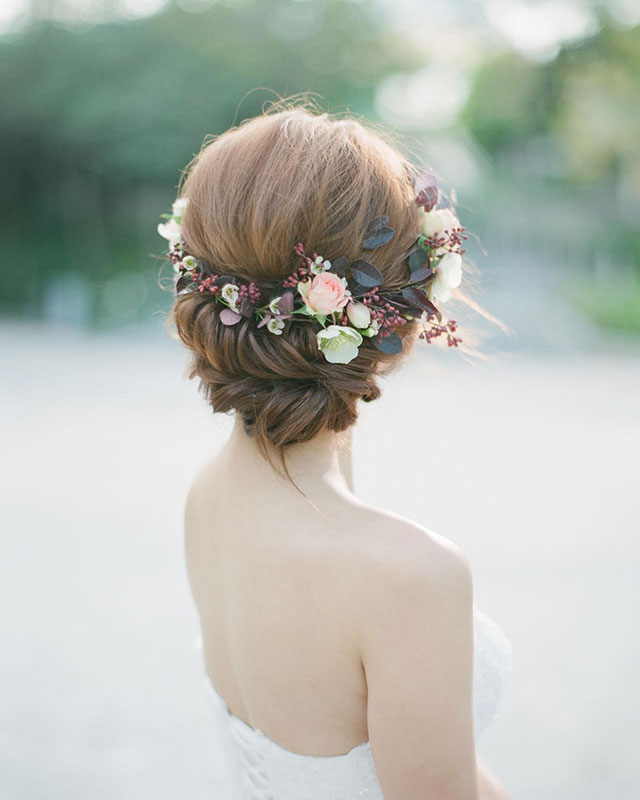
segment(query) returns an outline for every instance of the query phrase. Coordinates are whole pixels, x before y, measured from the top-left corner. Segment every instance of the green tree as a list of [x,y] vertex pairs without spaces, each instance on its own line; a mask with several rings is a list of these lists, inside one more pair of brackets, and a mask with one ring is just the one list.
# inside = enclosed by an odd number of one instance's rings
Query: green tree
[[[148,254],[163,249],[154,232],[154,220],[171,202],[181,169],[199,148],[205,135],[220,133],[229,126],[259,112],[262,104],[279,96],[313,91],[327,110],[349,109],[372,117],[375,85],[390,71],[415,68],[417,60],[386,29],[373,7],[347,0],[312,0],[302,3],[286,0],[250,0],[240,4],[216,4],[197,14],[172,6],[156,16],[136,21],[108,23],[71,29],[40,21],[17,37],[0,42],[0,99],[4,110],[0,120],[0,180],[12,189],[1,201],[8,249],[21,264],[21,278],[1,282],[0,305],[11,310],[38,313],[47,286],[64,274],[78,275],[98,296],[106,280],[130,270],[150,269]],[[271,91],[251,92],[261,86]]]

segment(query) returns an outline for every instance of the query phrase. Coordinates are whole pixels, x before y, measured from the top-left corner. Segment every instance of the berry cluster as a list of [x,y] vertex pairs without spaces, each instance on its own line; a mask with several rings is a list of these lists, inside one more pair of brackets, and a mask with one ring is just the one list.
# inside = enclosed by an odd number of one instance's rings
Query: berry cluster
[[261,291],[255,282],[253,280],[248,284],[239,284],[238,289],[238,304],[246,297],[248,297],[252,305],[257,305],[261,298]]
[[307,280],[312,274],[311,268],[317,256],[315,253],[310,257],[306,255],[303,243],[299,242],[294,248],[294,252],[300,259],[300,265],[295,271],[286,277],[283,283],[283,288],[296,288],[297,284],[301,281]]
[[378,293],[380,287],[375,287],[366,293],[362,298],[362,302],[370,308],[371,318],[378,325],[379,331],[377,335],[378,341],[387,337],[394,333],[397,327],[406,324],[407,320],[401,316],[396,307],[387,301],[383,300]]
[[197,291],[203,294],[208,291],[210,293],[214,295],[220,295],[221,288],[214,283],[218,276],[216,274],[206,275],[202,272],[196,272],[194,275],[194,281],[197,286]]
[[468,240],[468,235],[464,233],[465,228],[461,227],[459,228],[455,228],[448,232],[449,234],[449,244],[451,248],[456,250],[460,255],[464,255],[466,251],[462,247],[463,241]]
[[173,264],[177,264],[181,261],[184,254],[183,245],[179,242],[175,242],[170,248],[168,252],[168,258]]
[[424,236],[420,237],[420,246],[425,249],[435,252],[444,249],[457,252],[462,256],[466,252],[462,247],[463,241],[469,238],[463,227],[448,230],[428,236]]
[[443,335],[447,335],[447,345],[450,347],[458,347],[462,339],[453,335],[457,329],[457,322],[449,319],[445,325],[434,322],[434,316],[432,315],[427,318],[427,325],[419,335],[419,338],[424,339],[429,343],[434,339]]

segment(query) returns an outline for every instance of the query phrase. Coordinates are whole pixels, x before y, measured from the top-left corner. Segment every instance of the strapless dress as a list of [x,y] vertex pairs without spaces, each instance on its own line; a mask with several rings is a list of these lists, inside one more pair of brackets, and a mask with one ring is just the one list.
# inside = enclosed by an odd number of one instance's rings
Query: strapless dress
[[[281,747],[258,729],[251,727],[231,712],[223,698],[218,694],[206,673],[204,673],[205,690],[225,723],[225,734],[229,739],[229,751],[236,756],[231,771],[238,785],[230,787],[228,800],[384,800],[378,781],[369,742],[364,742],[344,754],[333,756],[315,756],[299,754]],[[485,730],[496,714],[506,684],[511,662],[511,645],[495,623],[474,606],[474,651],[473,702],[476,739]]]

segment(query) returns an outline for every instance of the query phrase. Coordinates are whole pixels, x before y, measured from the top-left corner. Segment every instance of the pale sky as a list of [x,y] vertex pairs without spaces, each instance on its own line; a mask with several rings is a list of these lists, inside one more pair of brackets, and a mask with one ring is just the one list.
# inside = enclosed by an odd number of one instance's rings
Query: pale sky
[[[581,40],[597,31],[597,21],[593,6],[596,0],[438,0],[373,0],[386,16],[390,26],[403,33],[416,49],[425,50],[425,67],[414,74],[391,74],[378,88],[376,105],[382,119],[390,119],[401,128],[444,129],[454,118],[466,100],[471,72],[477,63],[492,49],[512,48],[535,61],[547,61],[555,57],[563,43]],[[42,14],[64,20],[97,20],[107,17],[133,18],[155,13],[167,4],[168,0],[0,0],[0,33],[18,30],[32,8]],[[606,0],[607,7],[623,25],[640,24],[640,0]],[[186,9],[201,9],[214,3],[243,4],[252,0],[177,0]],[[303,3],[308,0],[288,0]]]
[[[391,74],[378,88],[376,104],[382,119],[392,119],[397,126],[408,128],[444,129],[452,120],[467,99],[470,72],[491,49],[513,48],[534,61],[545,61],[554,58],[563,43],[580,40],[596,31],[597,22],[593,7],[594,0],[436,0],[374,0],[387,18],[389,25],[405,35],[415,48],[425,52],[425,67],[414,74]],[[42,15],[70,21],[143,16],[158,12],[169,0],[0,0],[0,32],[18,30],[32,8]],[[623,24],[637,24],[640,20],[640,0],[607,0],[607,6]],[[201,9],[214,3],[243,4],[252,0],[177,0],[186,9]],[[308,0],[288,0],[303,3]]]
[[[452,26],[479,26],[488,28],[504,38],[509,45],[535,58],[547,58],[552,56],[562,42],[583,37],[593,29],[592,0],[484,0],[478,3],[465,0],[375,0],[388,14],[397,27],[426,32],[429,47],[434,22],[445,29]],[[168,0],[3,0],[0,4],[0,30],[6,30],[20,24],[30,7],[54,10],[55,16],[72,19],[93,17],[115,12],[118,16],[129,17],[143,16],[155,12],[165,6]],[[623,24],[638,24],[640,20],[640,0],[608,0],[607,6]],[[182,5],[196,7],[209,5],[216,0],[181,0]],[[217,0],[218,2],[243,3],[247,0]]]

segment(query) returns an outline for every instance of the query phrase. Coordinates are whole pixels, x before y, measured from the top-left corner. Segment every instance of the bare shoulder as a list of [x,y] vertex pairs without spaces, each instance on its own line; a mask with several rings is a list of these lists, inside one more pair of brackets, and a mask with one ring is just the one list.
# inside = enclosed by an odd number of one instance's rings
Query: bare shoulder
[[208,465],[201,468],[193,478],[187,492],[184,502],[184,506],[185,528],[185,533],[188,529],[188,525],[189,519],[201,509],[205,495],[205,486],[207,478]]
[[414,521],[395,513],[373,507],[365,507],[363,521],[366,526],[366,544],[362,566],[368,577],[373,577],[377,586],[386,591],[390,585],[403,584],[437,592],[445,591],[449,594],[461,593],[464,597],[472,588],[472,576],[469,562],[462,550],[451,540],[434,532]]
[[215,530],[216,514],[212,514],[212,505],[217,503],[217,499],[215,489],[217,485],[217,468],[215,460],[203,465],[193,479],[189,487],[184,503],[184,537],[187,554],[199,544],[204,534],[210,539]]
[[222,472],[222,468],[220,464],[220,460],[217,454],[205,460],[200,464],[192,478],[187,497],[191,500],[197,499],[200,494],[209,492]]
[[472,703],[473,641],[471,571],[467,559],[453,542],[406,518],[381,512],[378,520],[372,517],[372,547],[363,567],[370,594],[358,604],[358,649],[367,684],[367,725],[378,776],[385,798],[431,797],[463,798],[477,797]]
[[449,626],[463,624],[469,619],[473,598],[473,584],[471,568],[468,559],[454,542],[405,517],[379,509],[367,507],[362,510],[362,520],[367,532],[357,539],[359,544],[356,563],[351,565],[351,598],[354,603],[363,636],[380,634],[385,627],[398,625],[399,621],[409,626],[419,621],[423,624],[431,618]]
[[[204,509],[210,511],[214,505],[219,512],[220,508],[219,500],[229,491],[230,486],[223,459],[219,452],[202,463],[193,477],[186,495],[185,504],[186,513],[197,513]],[[232,486],[234,497],[243,488],[241,484]]]

